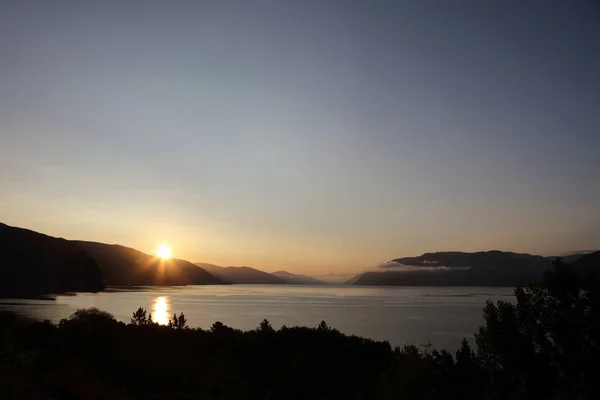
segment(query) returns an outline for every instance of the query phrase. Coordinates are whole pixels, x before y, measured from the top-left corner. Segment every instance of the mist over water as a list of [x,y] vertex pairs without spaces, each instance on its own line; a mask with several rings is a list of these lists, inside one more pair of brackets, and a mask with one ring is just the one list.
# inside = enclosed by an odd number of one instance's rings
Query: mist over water
[[397,287],[391,288],[291,286],[265,285],[232,285],[226,286],[151,287],[130,291],[116,290],[94,294],[83,293],[72,296],[58,296],[55,301],[25,300],[0,300],[0,309],[9,309],[34,318],[56,321],[67,317],[78,308],[97,307],[111,313],[120,321],[129,322],[132,314],[138,307],[146,308],[159,324],[166,324],[173,314],[183,312],[187,318],[189,326],[207,329],[218,320],[229,326],[244,330],[255,329],[263,318],[269,319],[274,327],[289,326],[316,326],[324,319],[328,324],[346,334],[353,334],[378,340],[389,340],[393,345],[414,344],[427,344],[429,340],[434,347],[452,349],[457,348],[462,337],[471,338],[483,321],[482,312],[486,299],[511,301],[514,297],[511,288],[469,287]]

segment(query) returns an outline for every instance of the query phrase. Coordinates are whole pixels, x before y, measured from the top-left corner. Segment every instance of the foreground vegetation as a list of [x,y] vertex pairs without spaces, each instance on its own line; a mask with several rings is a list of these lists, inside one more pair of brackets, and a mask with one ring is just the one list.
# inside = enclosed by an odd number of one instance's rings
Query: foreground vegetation
[[316,328],[297,327],[274,330],[266,319],[255,331],[242,332],[217,322],[208,330],[187,328],[184,314],[174,315],[168,327],[155,324],[145,310],[139,309],[128,324],[119,323],[110,314],[96,309],[80,310],[58,324],[24,321],[11,314],[0,314],[0,398],[31,399],[391,399],[600,399],[599,367],[600,353],[600,288],[597,276],[575,274],[558,259],[552,271],[547,273],[542,286],[516,289],[517,304],[488,302],[484,310],[485,323],[476,334],[476,349],[472,350],[465,339],[456,354],[422,347],[409,346],[392,348],[389,343],[344,335],[323,322]]

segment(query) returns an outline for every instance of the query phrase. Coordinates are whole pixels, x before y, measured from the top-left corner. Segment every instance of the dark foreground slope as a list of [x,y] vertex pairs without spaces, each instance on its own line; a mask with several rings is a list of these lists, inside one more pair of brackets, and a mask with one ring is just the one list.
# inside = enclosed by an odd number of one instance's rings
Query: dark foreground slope
[[235,284],[287,284],[288,282],[283,279],[272,274],[249,267],[244,266],[242,267],[223,267],[211,264],[203,263],[196,263],[195,265],[199,266],[220,279],[225,282]]
[[88,253],[98,264],[104,275],[106,286],[151,286],[174,285],[193,285],[222,284],[223,282],[203,269],[187,261],[176,259],[163,260],[135,249],[117,245],[111,245],[102,243],[82,241],[72,241]]
[[568,399],[593,400],[600,399],[599,366],[600,350],[599,336],[600,288],[597,276],[589,275],[583,280],[558,261],[540,286],[516,289],[516,304],[505,302],[487,303],[483,313],[482,326],[475,335],[477,351],[473,353],[466,339],[456,353],[409,345],[393,348],[390,344],[342,334],[323,322],[317,328],[285,327],[275,331],[265,319],[256,330],[243,332],[215,322],[210,329],[187,329],[184,315],[174,317],[169,326],[159,326],[149,321],[145,310],[138,310],[128,325],[116,321],[111,315],[96,309],[80,310],[58,324],[19,321],[14,315],[0,314],[0,398],[29,399],[261,399],[346,399],[361,400],[424,399],[437,400],[460,399]]
[[104,289],[103,276],[98,265],[85,251],[75,244],[61,238],[56,238],[25,229],[13,227],[0,223],[0,296],[34,296],[42,294],[76,291],[98,291]]
[[367,272],[353,278],[348,284],[362,285],[403,286],[510,286],[525,285],[531,282],[538,282],[542,279],[544,272],[551,267],[553,258],[534,255],[499,251],[475,252],[474,253],[452,252],[427,253],[417,257],[409,257],[392,260],[377,272]]

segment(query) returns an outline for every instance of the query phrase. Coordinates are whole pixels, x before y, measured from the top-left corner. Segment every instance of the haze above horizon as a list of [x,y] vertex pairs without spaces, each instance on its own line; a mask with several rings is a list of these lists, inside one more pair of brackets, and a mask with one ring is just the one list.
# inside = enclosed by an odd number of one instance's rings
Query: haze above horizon
[[414,2],[320,1],[284,2],[202,1],[198,2],[145,2],[143,8],[121,2],[0,2],[0,222],[67,238],[121,244],[150,253],[160,241],[173,245],[173,257],[225,265],[247,265],[268,271],[285,270],[297,273],[351,272],[399,257],[444,250],[473,251],[495,249],[550,255],[578,249],[596,249],[600,243],[600,10],[594,1],[525,3],[517,1]]

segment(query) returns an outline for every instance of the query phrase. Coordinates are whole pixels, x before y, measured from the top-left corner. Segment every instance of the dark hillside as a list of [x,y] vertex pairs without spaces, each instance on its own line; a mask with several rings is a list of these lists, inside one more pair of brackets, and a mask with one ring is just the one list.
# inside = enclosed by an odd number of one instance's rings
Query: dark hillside
[[0,223],[0,296],[33,296],[42,294],[78,291],[98,291],[104,289],[103,275],[97,263],[81,248],[68,240],[53,237],[29,230],[10,226]]

